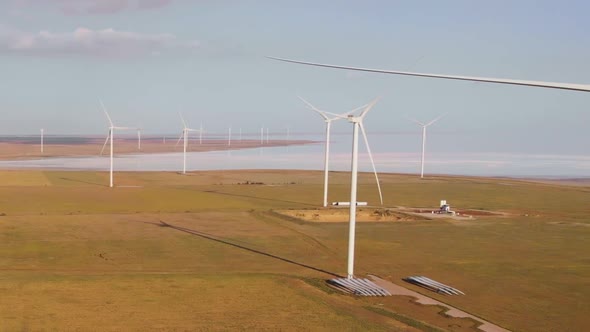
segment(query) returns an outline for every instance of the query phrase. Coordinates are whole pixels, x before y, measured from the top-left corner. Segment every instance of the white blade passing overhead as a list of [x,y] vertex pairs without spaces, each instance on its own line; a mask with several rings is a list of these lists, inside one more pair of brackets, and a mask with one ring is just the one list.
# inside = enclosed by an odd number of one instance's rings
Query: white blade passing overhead
[[354,67],[325,64],[316,63],[273,57],[267,57],[267,58],[280,61],[306,65],[339,69],[389,74],[398,75],[423,77],[444,79],[470,81],[478,82],[502,84],[547,88],[568,90],[590,92],[590,84],[559,83],[557,82],[533,81],[496,78],[477,77],[450,75],[446,75],[427,73],[410,72],[389,70]]

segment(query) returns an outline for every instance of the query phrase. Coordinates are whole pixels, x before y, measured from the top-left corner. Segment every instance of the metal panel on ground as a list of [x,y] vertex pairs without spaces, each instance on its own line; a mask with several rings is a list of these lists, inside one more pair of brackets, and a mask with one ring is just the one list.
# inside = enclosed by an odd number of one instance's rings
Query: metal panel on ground
[[441,294],[452,295],[466,295],[461,291],[452,287],[423,276],[411,276],[401,279],[407,282],[414,284]]
[[342,291],[356,295],[363,296],[391,296],[391,294],[386,290],[367,279],[361,279],[335,278],[327,281],[329,284]]

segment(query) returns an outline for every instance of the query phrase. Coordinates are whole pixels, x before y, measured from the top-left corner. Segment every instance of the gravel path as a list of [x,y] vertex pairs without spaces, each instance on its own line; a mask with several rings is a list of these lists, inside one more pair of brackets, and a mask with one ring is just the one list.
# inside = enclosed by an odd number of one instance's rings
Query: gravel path
[[494,324],[460,310],[449,305],[436,300],[416,292],[369,274],[369,277],[375,284],[387,290],[393,295],[410,296],[416,298],[416,302],[425,305],[438,305],[446,308],[449,310],[444,313],[452,317],[463,318],[469,318],[482,323],[478,328],[485,332],[510,332],[510,331]]

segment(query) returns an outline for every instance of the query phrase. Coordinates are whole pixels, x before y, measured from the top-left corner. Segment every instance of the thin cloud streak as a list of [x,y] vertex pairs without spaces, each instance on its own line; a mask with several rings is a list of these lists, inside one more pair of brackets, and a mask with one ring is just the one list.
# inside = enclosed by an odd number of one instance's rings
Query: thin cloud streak
[[13,4],[21,10],[26,10],[27,8],[40,7],[52,7],[57,9],[66,15],[105,15],[114,14],[125,11],[147,10],[161,8],[172,4],[174,0],[13,0]]
[[126,58],[150,55],[159,55],[167,52],[188,51],[195,51],[200,44],[196,41],[179,40],[174,34],[145,34],[141,33],[115,30],[111,28],[99,30],[94,30],[82,27],[71,32],[55,33],[48,31],[41,31],[37,33],[24,32],[0,26],[0,54],[14,54],[40,56],[68,56],[73,55],[82,56],[118,58]]

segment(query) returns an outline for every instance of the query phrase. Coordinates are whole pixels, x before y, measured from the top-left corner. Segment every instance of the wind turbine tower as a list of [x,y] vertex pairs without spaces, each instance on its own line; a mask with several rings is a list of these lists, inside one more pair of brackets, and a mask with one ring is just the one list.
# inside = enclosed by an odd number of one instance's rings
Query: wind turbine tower
[[422,144],[421,163],[421,178],[425,177],[424,176],[425,153],[426,137],[426,135],[427,127],[433,124],[444,116],[446,114],[443,114],[438,117],[427,123],[423,123],[417,120],[410,118],[408,118],[409,120],[414,122],[421,126],[422,128]]
[[183,128],[182,133],[176,144],[177,146],[181,139],[183,139],[183,169],[182,174],[186,174],[186,166],[187,154],[188,140],[188,136],[189,132],[194,131],[202,132],[202,130],[194,129],[189,128],[185,120],[182,115],[181,113],[180,115],[183,124]]
[[203,128],[203,126],[202,121],[200,124],[199,133],[199,144],[202,145]]
[[42,127],[40,130],[40,151],[42,155],[44,152],[44,130]]
[[114,125],[111,118],[106,109],[101,99],[99,101],[109,123],[109,132],[101,151],[101,156],[107,144],[110,140],[110,185],[111,189],[114,186],[113,181],[114,147],[114,130],[137,130],[137,128],[127,127],[119,127]]
[[350,205],[349,228],[349,239],[348,258],[347,279],[354,279],[354,260],[356,216],[357,194],[358,162],[358,133],[360,129],[366,144],[367,151],[374,169],[382,205],[382,198],[380,186],[372,156],[367,139],[366,133],[362,121],[366,115],[376,103],[379,99],[375,99],[361,112],[359,116],[348,115],[347,120],[353,124],[352,158],[351,165],[351,182]]

